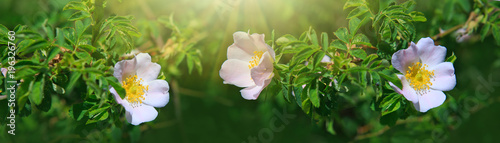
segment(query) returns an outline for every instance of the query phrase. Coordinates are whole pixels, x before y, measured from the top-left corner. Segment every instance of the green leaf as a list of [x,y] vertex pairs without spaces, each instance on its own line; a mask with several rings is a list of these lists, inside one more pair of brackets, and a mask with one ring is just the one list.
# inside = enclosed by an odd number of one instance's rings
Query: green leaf
[[349,37],[347,28],[343,27],[339,28],[336,32],[333,33],[338,37],[338,39],[346,43],[349,43]]
[[191,74],[194,64],[193,58],[191,54],[187,54],[187,62],[188,70],[189,74]]
[[318,40],[317,35],[314,29],[313,30],[311,26],[308,34],[310,40],[313,45],[319,45],[319,44]]
[[59,55],[60,49],[60,48],[55,46],[53,47],[52,48],[49,52],[48,56],[47,57],[47,61],[49,61],[53,59],[58,53]]
[[393,112],[397,110],[401,107],[400,99],[402,96],[401,94],[393,93],[391,94],[390,94],[383,99],[380,105],[380,108],[382,108],[382,116],[386,115]]
[[347,19],[350,19],[355,18],[363,14],[364,14],[370,10],[366,7],[364,6],[360,6],[354,9],[348,14]]
[[0,24],[0,33],[1,31],[0,35],[3,34],[7,34],[10,30],[4,26],[5,25]]
[[357,34],[354,38],[352,42],[354,44],[359,45],[363,45],[372,47],[372,46],[369,40],[364,34],[360,33],[361,34]]
[[318,67],[325,55],[325,52],[324,52],[320,50],[314,55],[314,61],[313,65],[314,63],[313,68],[316,69],[314,68]]
[[427,20],[423,13],[415,11],[412,12],[408,14],[412,17],[413,21],[419,22],[423,22],[427,21]]
[[65,89],[62,87],[54,83],[52,83],[53,90],[57,93],[63,95],[61,94],[65,94]]
[[322,32],[321,36],[322,42],[322,46],[323,50],[327,50],[327,49],[329,46],[329,41],[328,34],[326,32]]
[[71,21],[81,20],[87,18],[89,18],[91,16],[90,13],[89,13],[85,11],[80,11],[76,12],[70,16],[68,20]]
[[86,24],[83,24],[83,22],[79,20],[75,21],[75,28],[78,40],[79,39],[81,39],[81,37],[84,33],[88,27],[90,25]]
[[318,90],[317,88],[310,88],[308,94],[310,100],[313,106],[317,108],[320,106],[320,101],[319,97]]
[[302,106],[302,110],[307,114],[309,114],[311,109],[311,103],[309,98],[308,98],[304,100],[303,99]]
[[32,53],[37,50],[44,48],[46,48],[48,45],[47,41],[43,39],[40,39],[36,40],[23,40],[18,46],[18,54],[19,56],[23,56],[27,54]]
[[126,92],[124,88],[122,87],[120,83],[115,82],[112,78],[115,78],[113,77],[109,77],[111,78],[107,78],[108,83],[112,86],[122,99],[124,99],[126,96]]
[[366,2],[363,0],[348,0],[345,4],[343,8],[344,10],[351,7],[356,7],[360,6],[365,5]]
[[299,63],[305,62],[305,60],[312,56],[316,51],[318,51],[317,49],[305,48],[304,49],[299,52],[300,53],[295,54],[290,63],[290,65],[297,65],[295,64]]
[[330,45],[336,49],[340,49],[346,51],[347,51],[347,47],[344,42],[343,42],[339,40],[334,40]]
[[349,25],[348,25],[350,33],[351,33],[351,36],[354,36],[356,32],[357,32],[361,25],[361,21],[357,18],[355,17],[349,20]]
[[299,86],[301,86],[305,84],[309,83],[313,80],[317,79],[320,76],[317,74],[312,74],[305,72],[300,74],[299,74],[297,78],[294,79],[294,85]]
[[336,133],[333,126],[334,126],[334,120],[332,119],[333,120],[329,120],[325,121],[328,122],[326,124],[326,128],[329,133],[333,135],[336,135]]
[[483,27],[481,31],[481,41],[485,41],[484,40],[489,32],[490,28],[492,27],[490,23],[488,21]]
[[397,77],[395,74],[388,74],[388,72],[384,70],[385,71],[381,71],[377,73],[381,76],[379,77],[381,77],[391,82],[397,86],[401,88],[402,86],[401,87],[401,82]]
[[443,9],[443,15],[447,23],[448,22],[452,19],[452,18],[455,13],[455,0],[447,0],[445,3],[445,7]]
[[367,58],[366,57],[364,61],[363,59],[362,65],[366,67],[367,66],[371,63],[370,62],[379,57],[378,56],[377,54],[370,54]]
[[500,9],[500,1],[492,1],[488,3],[495,7],[499,9]]
[[72,72],[69,80],[70,80],[66,87],[67,91],[67,93],[69,92],[70,94],[71,92],[75,86],[76,83],[80,78],[82,74],[81,72]]
[[497,45],[500,45],[500,26],[496,25],[493,25],[492,30],[493,38],[494,36],[496,43],[497,41]]
[[176,63],[175,63],[177,67],[180,63],[181,63],[186,55],[186,53],[185,52],[182,52],[178,53],[178,54],[176,58]]
[[367,55],[365,51],[362,49],[354,49],[350,51],[352,53],[350,54],[357,58],[359,58],[363,60],[365,59]]
[[43,78],[38,81],[34,80],[31,87],[31,92],[29,96],[29,100],[37,105],[41,104],[44,95],[43,94],[44,82]]
[[76,52],[75,55],[80,59],[84,59],[90,61],[91,55],[85,51],[79,51],[81,52]]
[[63,10],[67,10],[71,9],[83,11],[88,11],[88,7],[84,4],[81,2],[73,1],[71,2],[70,2],[67,4],[66,5],[63,9]]
[[95,104],[97,105],[93,105],[95,106],[91,108],[98,108],[96,109],[90,110],[89,114],[89,118],[94,118],[95,115],[100,114],[103,112],[105,112],[111,107],[109,103],[106,103],[102,104],[99,108],[99,105]]
[[457,58],[454,54],[454,52],[452,52],[452,55],[447,58],[446,61],[447,62],[449,62],[454,63]]
[[281,45],[286,44],[290,42],[298,41],[295,37],[289,34],[285,34],[287,35],[284,35],[277,39],[276,42],[277,45]]

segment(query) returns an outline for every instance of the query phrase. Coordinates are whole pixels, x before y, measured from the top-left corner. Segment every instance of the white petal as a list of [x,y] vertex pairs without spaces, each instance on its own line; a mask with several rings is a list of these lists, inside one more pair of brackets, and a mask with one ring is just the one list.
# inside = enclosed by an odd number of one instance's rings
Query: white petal
[[416,109],[421,112],[426,112],[430,109],[437,107],[443,104],[446,99],[446,95],[441,91],[435,90],[430,90],[429,92],[423,95],[419,96],[419,108]]
[[450,62],[443,62],[431,68],[430,70],[434,70],[434,77],[432,80],[432,84],[431,88],[434,89],[442,91],[447,91],[451,90],[455,87],[456,83],[456,77],[454,73],[454,68],[452,63]]
[[136,55],[134,59],[135,59],[138,65],[137,69],[138,68],[140,68],[141,64],[150,63],[151,63],[151,56],[149,54],[145,53],[140,53]]
[[1,71],[4,77],[6,77],[8,69],[6,68],[1,68]]
[[257,47],[257,49],[258,49],[265,52],[266,51],[268,51],[273,59],[275,59],[275,53],[273,49],[269,45],[265,43],[265,35],[263,34],[259,34],[255,33],[251,35],[252,39],[253,39],[254,43]]
[[393,67],[399,71],[404,74],[408,68],[411,64],[419,61],[418,53],[416,45],[412,42],[408,49],[406,49],[400,50],[394,53],[391,60]]
[[268,52],[265,52],[262,57],[259,64],[251,69],[251,76],[253,80],[256,85],[260,86],[264,85],[264,81],[268,79],[272,78],[273,70],[273,60],[270,58],[272,58]]
[[329,56],[325,55],[322,59],[321,62],[326,63],[327,63],[331,62],[331,58]]
[[255,84],[251,78],[250,70],[248,66],[249,64],[250,63],[244,61],[233,59],[228,59],[222,64],[221,69],[219,73],[221,78],[224,80],[224,84],[233,84],[239,87],[246,87],[250,86],[255,85]]
[[253,52],[258,50],[258,49],[254,43],[254,40],[249,36],[251,35],[245,32],[238,31],[233,34],[234,44],[236,47],[240,48],[248,53],[252,53],[253,55]]
[[391,82],[389,82],[389,84],[393,89],[396,93],[401,94],[403,94],[402,90]]
[[113,76],[117,78],[120,83],[126,78],[128,77],[136,74],[136,60],[134,59],[130,60],[124,60],[120,61],[115,64]]
[[149,63],[139,63],[138,61],[138,65],[137,74],[138,78],[140,78],[144,81],[146,82],[149,81],[156,80],[160,72],[161,68],[161,67],[159,64],[155,63],[147,62]]
[[245,88],[241,90],[240,91],[242,95],[243,98],[249,100],[256,100],[262,91],[271,81],[271,79],[269,79],[265,81],[264,86],[260,86],[256,85]]
[[118,104],[121,104],[123,99],[121,99],[121,98],[114,88],[112,86],[110,89],[110,94],[111,92],[114,98]]
[[[148,105],[142,104],[141,106],[135,107],[131,107],[131,110],[126,110],[130,113],[130,117],[127,117],[127,119],[130,123],[134,125],[138,125],[144,122],[148,122],[153,120],[157,117],[158,113],[154,107]],[[128,102],[127,103],[128,105]]]
[[168,94],[169,87],[168,83],[164,80],[156,80],[148,82],[147,81],[147,85],[149,85],[149,89],[146,94],[145,99],[143,102],[145,104],[150,105],[154,107],[164,107],[169,101],[169,92]]
[[416,91],[410,86],[408,81],[406,80],[405,76],[398,74],[398,79],[399,77],[402,83],[403,88],[402,92],[404,97],[409,101],[413,102],[414,103],[419,102],[419,98],[417,97],[420,95],[417,95]]
[[418,42],[416,46],[417,46],[419,54],[419,56],[423,64],[427,64],[430,68],[431,67],[438,64],[443,62],[445,58],[446,54],[446,48],[441,46],[436,46],[435,47],[434,42],[431,38],[427,37],[428,38],[421,38]]
[[236,59],[244,61],[251,61],[253,56],[256,54],[252,53],[255,51],[247,50],[246,50],[237,46],[234,44],[230,46],[229,46],[227,51],[227,55],[228,59]]

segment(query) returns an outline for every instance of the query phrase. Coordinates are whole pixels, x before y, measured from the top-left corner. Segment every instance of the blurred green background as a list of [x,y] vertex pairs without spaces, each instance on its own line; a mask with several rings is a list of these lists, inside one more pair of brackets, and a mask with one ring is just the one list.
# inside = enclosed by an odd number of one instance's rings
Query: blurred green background
[[[162,18],[173,16],[173,20],[185,37],[194,39],[194,48],[201,50],[203,72],[188,74],[186,64],[182,64],[178,67],[153,56],[153,61],[162,65],[162,71],[168,75],[167,80],[171,86],[170,101],[166,107],[158,109],[159,115],[154,122],[136,126],[128,125],[121,128],[117,127],[80,131],[75,130],[75,121],[68,116],[69,105],[64,99],[52,98],[52,106],[49,112],[35,112],[28,117],[16,119],[16,135],[13,137],[6,133],[9,128],[1,127],[0,140],[19,142],[152,142],[250,142],[249,138],[255,138],[259,142],[347,142],[351,141],[370,142],[494,142],[499,139],[500,131],[500,48],[490,36],[482,43],[476,34],[468,41],[458,43],[453,33],[435,42],[448,48],[448,57],[453,51],[458,58],[454,65],[457,78],[457,85],[454,90],[447,92],[447,100],[443,105],[428,112],[399,121],[395,126],[388,128],[379,123],[380,113],[370,110],[368,105],[358,105],[341,113],[341,120],[333,124],[337,135],[332,135],[326,131],[324,124],[317,124],[293,103],[287,103],[282,97],[263,93],[256,101],[243,100],[237,86],[223,84],[218,72],[223,61],[227,59],[226,54],[227,47],[233,43],[232,34],[237,31],[247,31],[266,34],[266,40],[272,40],[270,34],[273,29],[277,37],[287,34],[298,36],[311,27],[320,32],[327,32],[331,38],[336,28],[348,26],[346,18],[348,11],[343,10],[344,0],[180,0],[122,0],[109,0],[105,9],[106,15],[134,15],[133,23],[143,34],[136,42],[138,49],[144,52],[152,48],[162,48],[162,44],[167,42],[173,30],[161,22]],[[34,30],[42,32],[41,25],[44,21],[55,27],[69,26],[73,24],[67,20],[71,12],[62,10],[68,0],[1,0],[0,5],[0,23],[11,29],[19,24],[27,25]],[[415,9],[424,13],[428,21],[424,23],[416,23],[417,39],[438,34],[440,29],[448,29],[466,21],[473,1],[461,0],[447,0],[440,2],[433,0],[418,0]],[[284,109],[294,117],[285,122],[279,118]],[[284,129],[278,132],[269,132],[273,123],[278,127],[283,125]],[[369,25],[360,30],[364,33],[373,33]],[[161,40],[155,44],[150,41]]]

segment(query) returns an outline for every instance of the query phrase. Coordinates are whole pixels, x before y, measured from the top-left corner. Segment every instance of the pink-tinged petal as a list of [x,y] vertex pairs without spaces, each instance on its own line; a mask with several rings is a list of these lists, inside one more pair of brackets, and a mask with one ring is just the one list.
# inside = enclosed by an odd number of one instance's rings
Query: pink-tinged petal
[[421,38],[416,45],[418,49],[418,53],[421,60],[423,64],[427,64],[430,68],[431,67],[438,64],[443,62],[445,60],[446,52],[446,48],[441,46],[436,46],[435,47],[434,42],[431,38],[427,37],[428,38]]
[[267,52],[265,52],[262,57],[259,64],[251,69],[251,76],[255,84],[259,86],[263,86],[265,80],[272,78],[273,74],[273,60],[269,53]]
[[412,102],[414,103],[419,102],[419,99],[417,94],[415,90],[411,87],[409,83],[406,79],[404,75],[399,74],[397,75],[400,80],[401,80],[403,88],[402,91],[403,95],[407,100]]
[[109,91],[110,91],[110,94],[111,92],[113,96],[117,103],[120,104],[122,103],[122,99],[121,98],[114,88],[112,86]]
[[331,62],[331,58],[329,56],[325,55],[322,59],[321,62],[326,63],[327,63]]
[[6,77],[8,69],[6,68],[1,68],[1,71],[4,77]]
[[246,87],[250,86],[255,85],[254,81],[251,78],[250,70],[248,66],[249,66],[249,63],[244,61],[233,59],[228,59],[222,64],[221,69],[219,72],[220,77],[224,80],[224,84],[233,84],[239,87]]
[[155,107],[164,107],[169,101],[169,92],[168,94],[169,87],[168,83],[164,80],[156,80],[148,82],[147,83],[147,84],[149,88],[145,97],[145,100],[143,100],[143,103]]
[[130,119],[131,120],[127,119],[130,123],[134,125],[138,125],[144,122],[147,122],[152,121],[157,117],[158,113],[154,107],[147,105],[143,104],[143,105],[137,107],[133,107],[131,111],[129,111],[130,113]]
[[255,33],[251,35],[252,39],[253,39],[254,43],[257,47],[260,50],[266,52],[264,51],[268,51],[273,59],[275,59],[275,53],[273,49],[269,45],[265,43],[265,35],[263,34],[259,34]]
[[120,83],[126,78],[130,76],[132,76],[136,74],[136,65],[137,63],[135,59],[131,59],[133,60],[124,60],[120,61],[115,64],[113,76],[117,78]]
[[258,50],[258,49],[254,43],[254,41],[252,37],[249,36],[251,35],[245,32],[238,31],[233,34],[234,44],[234,45],[247,53],[251,54],[252,56],[254,51]]
[[421,112],[426,112],[430,109],[437,107],[443,104],[446,99],[446,95],[441,91],[435,90],[429,90],[429,92],[423,95],[419,96],[419,108],[416,109]]
[[253,56],[256,55],[253,53],[254,51],[247,50],[249,51],[243,49],[239,47],[234,44],[230,46],[229,46],[227,51],[227,55],[228,59],[236,59],[244,61],[251,61]]
[[240,91],[242,95],[243,98],[249,100],[256,100],[262,91],[271,81],[271,79],[269,79],[265,81],[264,86],[260,86],[256,85],[245,88],[241,90]]
[[392,87],[394,91],[399,94],[403,94],[402,90],[391,82],[389,82],[389,84],[391,87],[391,89]]
[[159,64],[150,62],[143,63],[139,63],[138,61],[138,66],[137,73],[136,73],[139,79],[140,77],[144,82],[151,81],[157,79],[158,76],[160,72],[161,68],[161,67]]
[[394,53],[391,60],[393,67],[402,73],[406,73],[407,70],[410,65],[411,67],[411,64],[419,61],[418,53],[416,45],[412,42],[408,49],[406,49],[400,50]]
[[164,93],[158,92],[148,92],[146,96],[145,95],[145,100],[143,100],[143,103],[154,107],[164,107],[169,101],[169,94],[168,92]]
[[143,65],[141,64],[150,63],[151,63],[151,56],[149,54],[145,53],[140,53],[136,55],[134,59],[135,59],[138,65],[137,64],[136,70],[142,67]]
[[431,88],[437,90],[443,91],[447,91],[451,90],[455,87],[456,83],[456,77],[454,73],[454,68],[452,63],[450,62],[443,62],[431,68],[430,70],[434,70],[434,77],[431,81],[432,83]]

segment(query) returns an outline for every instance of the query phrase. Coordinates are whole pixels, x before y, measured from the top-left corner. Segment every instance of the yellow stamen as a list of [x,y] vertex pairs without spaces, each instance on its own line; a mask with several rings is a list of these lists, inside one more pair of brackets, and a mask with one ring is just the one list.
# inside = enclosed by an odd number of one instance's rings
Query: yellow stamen
[[142,85],[141,82],[143,81],[142,78],[137,78],[137,75],[133,75],[135,76],[130,76],[124,80],[122,82],[123,87],[126,91],[126,95],[125,99],[130,103],[132,107],[136,107],[141,105],[143,100],[145,100],[145,90],[146,92],[149,88],[149,85],[147,86]]
[[405,75],[406,78],[410,84],[411,87],[420,95],[427,93],[432,85],[431,79],[435,78],[434,77],[434,70],[430,71],[427,69],[425,69],[429,67],[425,64],[421,64],[420,62],[417,62],[408,67],[407,73]]
[[260,59],[261,59],[264,52],[260,51],[254,51],[253,54],[254,52],[254,56],[253,56],[251,61],[249,61],[249,66],[248,64],[249,69],[250,69],[258,65],[260,61]]

